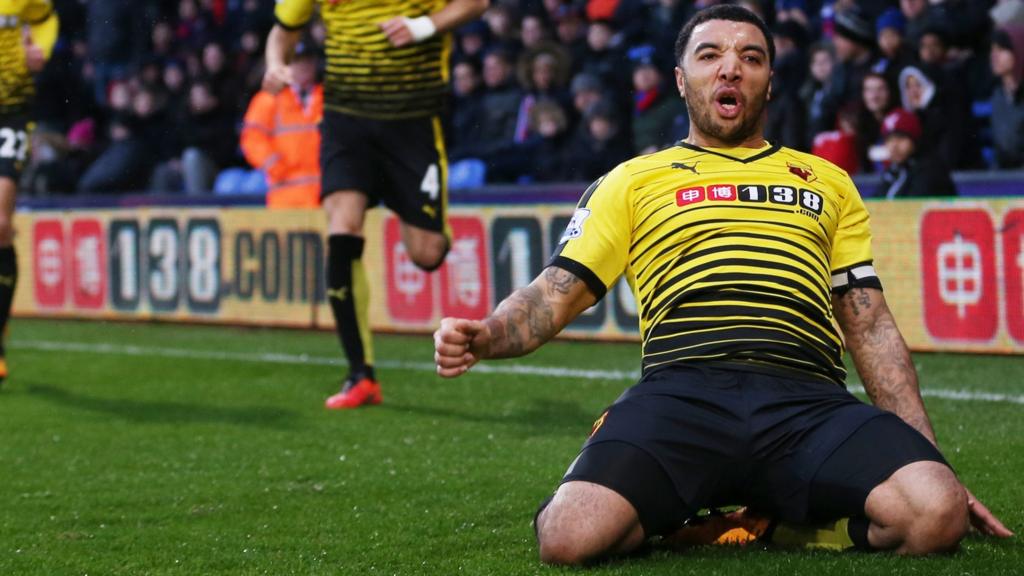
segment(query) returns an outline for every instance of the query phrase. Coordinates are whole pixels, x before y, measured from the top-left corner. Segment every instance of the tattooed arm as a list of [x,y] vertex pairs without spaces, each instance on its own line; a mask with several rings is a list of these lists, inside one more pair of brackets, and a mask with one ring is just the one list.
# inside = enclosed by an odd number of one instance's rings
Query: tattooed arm
[[528,354],[552,338],[581,313],[596,302],[595,296],[581,279],[570,272],[555,266],[549,266],[529,285],[517,290],[502,302],[490,316],[481,321],[447,318],[442,320],[440,328],[434,333],[435,353],[438,374],[445,377],[459,376],[481,359],[514,357]]
[[936,440],[931,424],[920,395],[917,375],[905,342],[885,301],[882,291],[874,288],[853,288],[841,296],[833,296],[833,306],[837,320],[844,334],[847,347],[850,352],[867,393],[874,404],[899,416],[920,432],[934,444]]
[[[833,306],[837,320],[845,335],[847,347],[850,351],[866,391],[874,404],[899,416],[936,445],[936,439],[921,397],[916,371],[910,357],[909,351],[880,290],[871,288],[853,288],[842,296],[833,296]],[[971,524],[982,534],[1005,538],[1014,534],[966,488]]]

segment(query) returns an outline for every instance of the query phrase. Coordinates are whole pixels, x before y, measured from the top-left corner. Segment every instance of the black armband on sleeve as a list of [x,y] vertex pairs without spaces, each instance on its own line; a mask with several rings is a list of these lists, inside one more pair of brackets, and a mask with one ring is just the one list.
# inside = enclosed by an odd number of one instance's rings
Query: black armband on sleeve
[[546,265],[557,267],[572,273],[583,281],[594,295],[598,302],[605,296],[607,289],[604,284],[596,274],[584,265],[574,260],[561,256],[554,256]]
[[841,297],[853,288],[871,288],[882,290],[882,284],[871,262],[869,261],[839,270],[833,271],[831,281],[832,289],[832,293]]
[[301,30],[305,27],[308,22],[296,26],[287,24],[283,22],[275,15],[274,18],[274,22],[286,30],[294,32],[295,31]]
[[30,21],[25,22],[31,26],[39,25],[43,23],[48,20],[52,16],[56,13],[52,7],[45,15],[37,19]]

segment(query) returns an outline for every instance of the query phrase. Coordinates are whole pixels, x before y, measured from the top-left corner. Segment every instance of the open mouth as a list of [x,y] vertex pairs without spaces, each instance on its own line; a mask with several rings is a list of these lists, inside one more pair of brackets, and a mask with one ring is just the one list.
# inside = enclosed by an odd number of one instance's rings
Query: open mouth
[[734,118],[739,115],[742,108],[742,103],[737,91],[730,89],[725,89],[718,92],[714,100],[716,109],[720,115],[726,118]]

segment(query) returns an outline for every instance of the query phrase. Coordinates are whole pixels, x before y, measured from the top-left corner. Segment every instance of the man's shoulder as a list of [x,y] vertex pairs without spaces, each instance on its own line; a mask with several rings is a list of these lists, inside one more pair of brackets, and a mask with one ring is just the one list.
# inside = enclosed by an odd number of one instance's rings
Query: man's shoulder
[[617,168],[628,174],[644,173],[661,168],[668,170],[681,169],[680,163],[685,163],[697,155],[691,151],[679,146],[674,145],[652,153],[635,156],[619,164]]
[[791,148],[783,146],[779,150],[776,156],[780,162],[784,162],[788,165],[803,165],[808,167],[818,176],[837,179],[850,182],[851,178],[847,171],[834,163],[826,159],[816,155]]

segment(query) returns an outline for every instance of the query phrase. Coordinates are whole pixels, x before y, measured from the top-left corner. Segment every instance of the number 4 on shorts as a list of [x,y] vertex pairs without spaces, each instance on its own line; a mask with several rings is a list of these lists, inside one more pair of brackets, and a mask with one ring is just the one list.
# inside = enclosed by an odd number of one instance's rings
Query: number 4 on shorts
[[420,191],[428,195],[431,201],[437,200],[440,189],[440,181],[438,168],[437,164],[433,163],[428,166],[422,181]]

